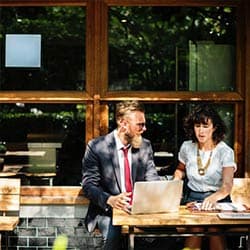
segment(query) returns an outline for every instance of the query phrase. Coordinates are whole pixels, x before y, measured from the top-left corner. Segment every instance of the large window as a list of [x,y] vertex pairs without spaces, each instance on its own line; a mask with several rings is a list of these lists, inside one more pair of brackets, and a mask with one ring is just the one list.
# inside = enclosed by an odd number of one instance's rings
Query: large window
[[[0,8],[1,29],[0,30],[0,60],[1,64],[0,79],[0,90],[83,90],[85,87],[85,21],[85,8],[77,7],[20,7],[12,8]],[[34,66],[25,63],[27,59],[32,53],[40,53],[40,64]],[[19,63],[6,64],[11,58],[11,54],[6,52],[11,43],[10,39],[7,39],[9,35],[17,37],[13,41],[13,48],[8,51],[16,54],[12,57]],[[36,47],[32,46],[28,39],[32,35],[39,35],[41,40],[40,50]],[[20,38],[21,35],[27,37],[26,40]]]
[[0,145],[2,152],[7,154],[1,156],[4,160],[4,167],[3,172],[8,176],[9,172],[15,173],[22,178],[24,183],[31,183],[38,184],[32,180],[41,179],[45,179],[44,183],[48,184],[47,179],[49,177],[54,178],[53,185],[79,185],[81,178],[81,159],[83,155],[85,142],[84,132],[85,126],[85,105],[77,104],[31,104],[18,103],[14,104],[2,104],[0,115]]
[[169,90],[202,91],[233,91],[235,88],[235,63],[236,59],[235,50],[236,37],[235,8],[223,7],[202,7],[198,8],[182,7],[111,7],[109,13],[109,90],[145,90],[156,91]]
[[[183,130],[183,119],[189,112],[193,105],[194,104],[180,103],[178,104],[145,104],[146,116],[146,130],[143,135],[151,140],[153,149],[155,154],[155,162],[158,167],[162,167],[163,171],[160,172],[161,176],[167,174],[169,175],[173,174],[178,162],[178,151],[181,145],[185,139],[185,134]],[[226,125],[227,129],[226,137],[225,138],[225,142],[232,147],[234,146],[234,137],[232,133],[234,129],[234,112],[233,105],[227,104],[216,104],[215,107],[219,114],[223,119]],[[109,113],[110,121],[110,131],[115,128],[116,124],[114,118],[114,112],[115,108],[114,105],[110,105],[110,115]]]
[[[49,176],[49,185],[80,185],[81,173],[81,162],[86,143],[93,138],[109,132],[115,127],[114,116],[115,103],[122,100],[137,99],[146,105],[147,128],[144,136],[151,140],[155,154],[156,165],[168,166],[168,170],[173,171],[176,167],[179,148],[184,139],[183,118],[189,111],[193,104],[204,102],[213,103],[226,123],[228,130],[226,140],[229,145],[234,148],[238,167],[236,176],[244,176],[250,173],[250,160],[247,152],[250,140],[249,107],[250,52],[249,43],[250,31],[246,24],[250,17],[248,2],[244,0],[218,1],[218,7],[216,1],[184,0],[179,1],[157,0],[142,1],[132,0],[82,0],[66,1],[54,0],[52,5],[50,0],[40,1],[35,0],[21,1],[1,0],[0,5],[0,135],[0,150],[7,150],[9,155],[4,160],[10,171],[16,171],[15,166],[23,166],[19,173],[25,184],[48,184],[42,181],[46,175]],[[34,155],[12,156],[32,151]],[[36,173],[40,182],[34,182]]]
[[[235,141],[239,141],[239,134],[233,132],[237,127],[235,123],[238,117],[234,114],[238,108],[235,101],[231,98],[226,99],[229,93],[234,94],[239,85],[237,81],[237,67],[236,63],[237,53],[237,8],[230,6],[195,7],[171,6],[136,6],[113,6],[109,8],[109,17],[108,21],[109,29],[108,35],[109,58],[108,82],[107,93],[116,97],[134,93],[133,97],[139,96],[146,101],[147,111],[147,130],[144,135],[151,140],[155,152],[162,151],[169,155],[173,155],[171,162],[173,171],[176,167],[179,147],[185,138],[182,130],[183,118],[189,111],[194,99],[199,102],[208,101],[212,103],[220,101],[217,107],[221,116],[225,121],[228,128],[227,141],[231,147],[235,147]],[[165,163],[169,162],[169,157]]]

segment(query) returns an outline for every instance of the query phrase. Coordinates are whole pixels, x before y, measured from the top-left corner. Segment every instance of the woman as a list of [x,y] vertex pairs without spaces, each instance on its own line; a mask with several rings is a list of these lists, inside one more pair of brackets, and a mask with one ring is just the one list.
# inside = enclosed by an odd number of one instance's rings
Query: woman
[[[187,186],[186,203],[195,201],[202,202],[201,209],[205,210],[214,209],[216,202],[231,201],[230,194],[232,188],[234,173],[236,170],[236,164],[234,158],[234,151],[223,141],[226,130],[225,124],[216,111],[210,105],[199,105],[188,115],[184,121],[184,129],[187,135],[192,140],[184,141],[181,146],[178,158],[179,158],[179,163],[174,174],[174,179],[183,179],[185,176],[187,180]],[[225,243],[223,237],[219,236],[210,236],[209,241],[211,250],[225,250]],[[186,238],[185,247],[192,249],[201,249],[202,238],[194,236]],[[199,231],[203,230],[200,228],[194,228],[193,230]]]

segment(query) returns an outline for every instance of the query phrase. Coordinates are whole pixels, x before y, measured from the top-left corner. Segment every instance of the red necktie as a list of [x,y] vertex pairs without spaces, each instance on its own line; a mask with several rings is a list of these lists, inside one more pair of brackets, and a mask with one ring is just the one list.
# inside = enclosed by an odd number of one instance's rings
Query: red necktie
[[[124,155],[124,170],[125,180],[125,184],[126,192],[130,192],[132,193],[132,184],[130,172],[130,168],[128,158],[128,148],[122,148]],[[131,202],[132,200],[132,195],[131,196]]]

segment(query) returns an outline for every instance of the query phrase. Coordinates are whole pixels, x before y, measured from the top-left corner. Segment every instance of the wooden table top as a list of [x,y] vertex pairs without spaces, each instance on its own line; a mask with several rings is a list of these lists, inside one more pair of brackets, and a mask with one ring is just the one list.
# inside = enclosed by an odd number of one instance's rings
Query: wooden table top
[[4,167],[2,171],[0,171],[0,177],[9,177],[16,176],[18,173],[23,167],[23,165],[4,165]]
[[[19,175],[24,175],[30,177],[52,177],[56,176],[56,173],[54,172],[31,172],[23,171],[21,170],[25,167],[28,168],[33,166],[29,164],[23,164],[21,165],[4,165],[4,167],[2,171],[0,171],[0,177],[9,177]],[[49,169],[48,171],[50,171]]]
[[197,211],[193,212],[187,209],[186,206],[180,206],[179,212],[173,213],[144,214],[132,215],[125,212],[121,210],[113,209],[113,225],[130,226],[195,226],[200,225],[198,226],[215,225],[229,225],[233,226],[240,225],[246,225],[250,227],[250,220],[244,219],[246,220],[240,219],[221,219],[218,217],[216,212],[201,212]]
[[19,217],[17,216],[0,216],[0,231],[10,231],[14,230],[19,222]]
[[26,151],[6,151],[6,153],[2,155],[7,156],[39,156],[41,157],[45,156],[46,152],[44,151],[38,151],[32,150],[34,151],[28,150]]

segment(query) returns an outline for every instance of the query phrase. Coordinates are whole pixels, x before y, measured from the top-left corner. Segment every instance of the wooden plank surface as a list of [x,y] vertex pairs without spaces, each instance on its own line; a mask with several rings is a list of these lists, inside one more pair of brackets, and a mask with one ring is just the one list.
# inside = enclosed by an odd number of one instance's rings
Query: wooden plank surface
[[20,194],[20,179],[14,179],[10,178],[12,179],[5,178],[1,178],[0,181],[0,194],[9,194],[7,195],[14,194]]
[[0,231],[10,231],[14,230],[19,222],[19,217],[17,216],[0,216]]
[[[16,178],[0,178],[0,210],[2,214],[1,213],[0,220],[0,231],[10,231],[14,230],[17,225],[19,221],[19,217],[16,215],[19,213],[20,205],[20,183],[21,183],[20,179]],[[7,213],[15,213],[15,215],[10,215]]]
[[[21,186],[21,205],[43,204],[64,204],[71,205],[69,204],[80,205],[89,205],[89,200],[85,197],[81,186]],[[235,184],[232,193],[232,198],[235,202],[244,201],[250,201],[250,178],[235,178],[234,182]]]
[[21,191],[21,204],[24,205],[40,204],[43,205],[51,205],[55,204],[60,205],[58,204],[67,205],[85,205],[89,204],[89,200],[84,196],[81,186],[78,187],[76,186],[27,186],[22,186]]
[[10,211],[19,211],[20,205],[20,183],[21,183],[20,179],[14,178],[0,178],[0,211],[4,213],[8,213]]
[[222,220],[218,217],[216,212],[192,212],[184,207],[186,206],[181,206],[179,212],[173,213],[144,214],[136,215],[131,215],[121,210],[113,209],[113,225],[132,226],[201,226],[222,225],[228,225],[234,226],[241,225],[245,225],[250,227],[250,220]]

